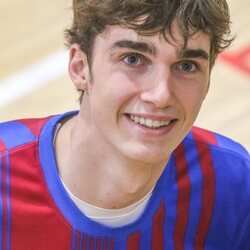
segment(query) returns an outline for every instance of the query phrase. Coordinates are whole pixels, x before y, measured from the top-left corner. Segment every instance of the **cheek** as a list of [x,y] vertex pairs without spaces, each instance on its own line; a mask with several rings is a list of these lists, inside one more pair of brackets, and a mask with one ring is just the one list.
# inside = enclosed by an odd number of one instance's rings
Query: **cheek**
[[195,85],[194,83],[194,85],[187,87],[182,88],[180,92],[179,90],[180,95],[179,96],[179,102],[181,102],[183,108],[186,112],[187,113],[191,115],[196,115],[199,111],[204,99],[206,92],[205,88],[201,84]]
[[126,75],[122,74],[114,74],[107,78],[104,83],[105,85],[103,90],[102,91],[103,95],[107,98],[107,102],[114,106],[114,105],[118,105],[119,106],[124,104],[136,96],[139,91],[139,89],[138,84],[127,77]]
[[134,100],[137,95],[138,89],[134,83],[128,80],[125,75],[114,74],[113,75],[109,75],[109,77],[103,78],[103,80],[95,78],[93,81],[91,89],[89,95],[90,105],[92,116],[95,116],[94,120],[99,123],[104,123],[107,121],[111,122],[112,121],[116,121],[118,116],[122,114],[133,98]]

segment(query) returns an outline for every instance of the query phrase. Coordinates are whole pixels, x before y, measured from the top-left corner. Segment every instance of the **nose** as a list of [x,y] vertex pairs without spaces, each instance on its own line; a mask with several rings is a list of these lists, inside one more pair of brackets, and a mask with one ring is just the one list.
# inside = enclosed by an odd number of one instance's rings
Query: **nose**
[[174,92],[173,80],[171,74],[168,70],[161,70],[151,76],[150,79],[147,79],[148,83],[145,88],[141,93],[140,97],[143,102],[153,105],[158,108],[164,108],[173,105],[175,99]]

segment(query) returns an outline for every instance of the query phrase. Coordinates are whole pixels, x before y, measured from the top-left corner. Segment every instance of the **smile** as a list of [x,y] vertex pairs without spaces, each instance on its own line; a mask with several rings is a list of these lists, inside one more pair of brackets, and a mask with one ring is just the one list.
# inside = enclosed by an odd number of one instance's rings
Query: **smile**
[[129,118],[134,122],[144,126],[148,128],[152,128],[156,129],[167,126],[168,125],[172,122],[171,121],[155,120],[147,118],[135,116],[133,115],[129,115]]

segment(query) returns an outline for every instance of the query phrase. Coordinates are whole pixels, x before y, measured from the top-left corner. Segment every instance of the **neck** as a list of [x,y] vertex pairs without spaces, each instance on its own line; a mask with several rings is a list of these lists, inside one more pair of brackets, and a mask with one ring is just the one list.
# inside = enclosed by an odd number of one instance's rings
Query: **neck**
[[56,154],[58,164],[59,172],[63,180],[72,193],[79,198],[84,201],[95,206],[108,209],[121,208],[126,207],[136,202],[146,195],[155,184],[164,170],[166,162],[157,164],[148,164],[125,158],[118,153],[113,151],[108,148],[99,148],[93,136],[87,133],[79,135],[77,131],[88,131],[87,129],[82,128],[79,130],[77,116],[66,123],[59,131],[55,142]]

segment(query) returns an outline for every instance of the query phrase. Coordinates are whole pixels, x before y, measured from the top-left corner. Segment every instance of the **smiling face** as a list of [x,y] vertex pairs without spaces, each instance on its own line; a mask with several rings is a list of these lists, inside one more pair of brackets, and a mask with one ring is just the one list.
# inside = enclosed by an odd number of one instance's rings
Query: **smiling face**
[[167,42],[163,37],[158,34],[151,36],[143,36],[130,29],[123,28],[119,26],[112,26],[96,38],[93,49],[91,71],[88,66],[85,54],[75,45],[71,46],[70,75],[77,88],[85,91],[80,110],[81,121],[88,127],[88,131],[98,147],[110,153],[119,154],[127,159],[148,163],[157,163],[167,161],[171,153],[178,145],[190,129],[194,122],[207,92],[209,85],[209,59],[210,43],[209,38],[203,34],[197,34],[189,39],[187,47],[183,50],[183,41],[177,28],[173,25],[173,33],[175,40],[169,39],[171,43]]

